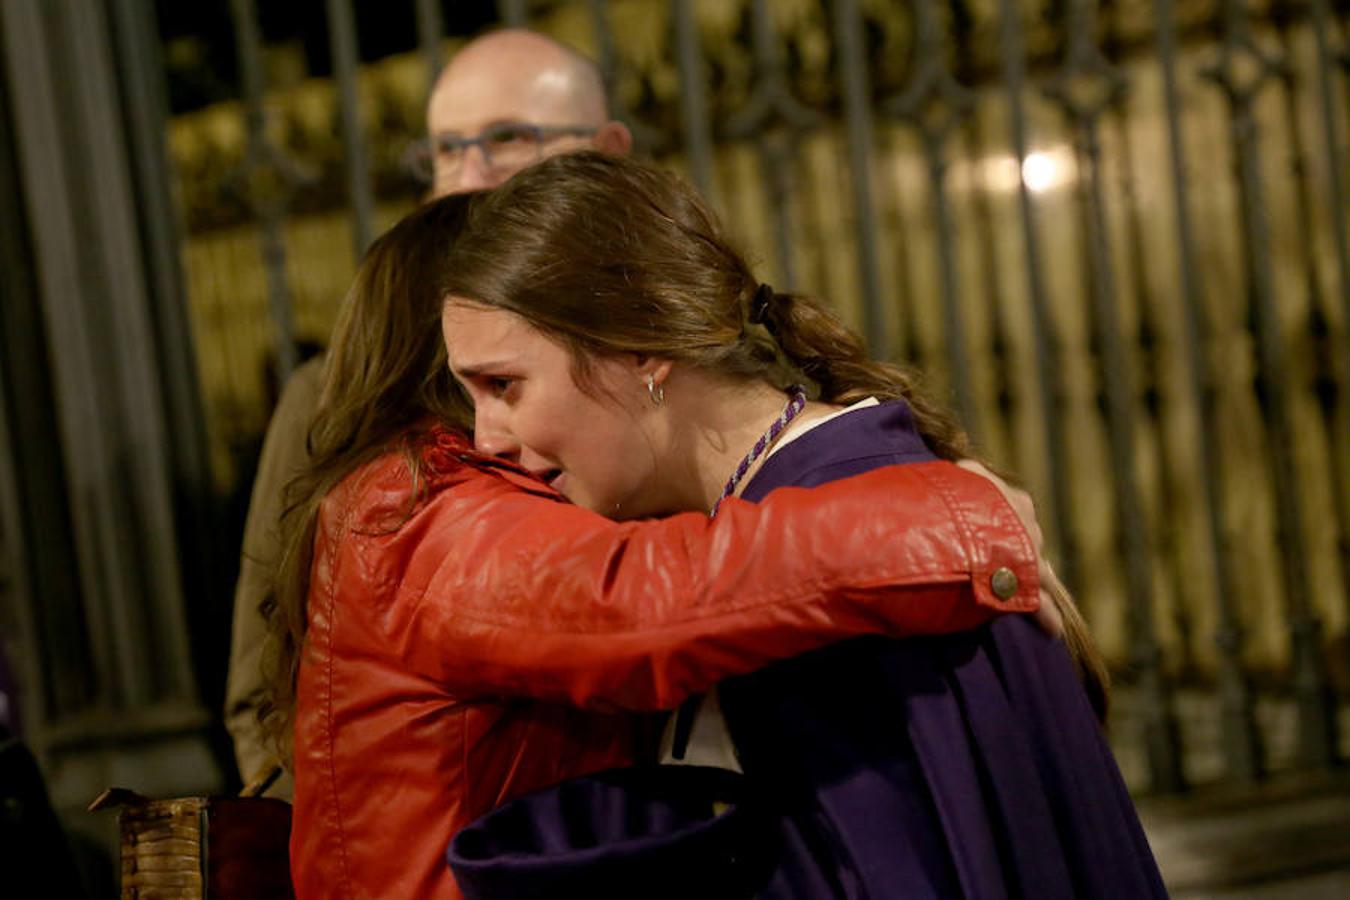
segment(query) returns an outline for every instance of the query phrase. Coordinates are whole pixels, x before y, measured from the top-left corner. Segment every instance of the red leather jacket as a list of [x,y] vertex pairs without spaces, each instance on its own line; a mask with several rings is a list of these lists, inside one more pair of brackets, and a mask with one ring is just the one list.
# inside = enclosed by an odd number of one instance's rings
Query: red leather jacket
[[[347,898],[459,897],[443,855],[450,837],[471,820],[512,797],[579,775],[636,761],[639,717],[628,711],[668,709],[725,678],[859,633],[936,633],[972,627],[1000,611],[1031,611],[1037,607],[1036,559],[1019,521],[991,483],[947,463],[905,465],[808,491],[784,488],[761,504],[726,502],[715,521],[694,513],[659,521],[616,523],[571,505],[523,471],[476,455],[460,437],[436,430],[422,453],[422,493],[416,495],[402,454],[391,454],[354,473],[325,499],[319,517],[309,602],[309,631],[299,673],[291,866],[298,897]],[[1021,582],[1016,595],[1001,601],[988,585],[994,571],[1010,568]]]

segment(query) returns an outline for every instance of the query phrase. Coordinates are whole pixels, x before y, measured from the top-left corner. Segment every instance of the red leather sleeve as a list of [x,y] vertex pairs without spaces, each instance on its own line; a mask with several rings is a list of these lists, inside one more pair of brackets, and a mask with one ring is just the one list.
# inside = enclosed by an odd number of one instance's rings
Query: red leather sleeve
[[[693,513],[656,521],[617,523],[570,505],[524,492],[487,474],[441,492],[394,534],[354,536],[355,564],[370,578],[398,578],[394,599],[380,617],[385,634],[410,668],[438,681],[458,697],[517,695],[600,708],[668,709],[721,680],[841,639],[868,633],[899,635],[948,632],[976,626],[1000,612],[1031,612],[1039,606],[1035,552],[1014,512],[991,483],[948,463],[923,463],[887,468],[813,489],[780,489],[761,503],[726,502],[715,520]],[[992,573],[1005,567],[1017,577],[1017,591],[1005,600],[994,595]]]

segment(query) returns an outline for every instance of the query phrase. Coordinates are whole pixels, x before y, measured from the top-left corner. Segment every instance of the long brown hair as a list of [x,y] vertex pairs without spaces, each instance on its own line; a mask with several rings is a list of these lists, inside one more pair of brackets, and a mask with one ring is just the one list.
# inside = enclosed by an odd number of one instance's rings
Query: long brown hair
[[[625,353],[664,357],[728,379],[767,381],[780,386],[805,378],[824,402],[846,404],[869,397],[907,400],[925,442],[943,460],[971,457],[967,436],[950,414],[918,393],[915,376],[898,365],[870,360],[862,340],[817,298],[765,289],[696,191],[678,177],[626,158],[591,152],[552,156],[475,201],[466,231],[455,245],[444,286],[448,296],[511,311],[570,349],[579,383],[585,385],[589,358]],[[1067,640],[1099,711],[1104,711],[1107,689],[1099,653],[1070,599],[1053,595],[1065,623]]]
[[417,208],[374,242],[365,255],[336,322],[324,367],[324,382],[319,405],[308,431],[308,464],[286,487],[286,508],[281,521],[281,555],[272,596],[262,605],[268,624],[267,672],[270,692],[262,711],[263,728],[282,759],[289,761],[295,699],[295,681],[307,625],[307,601],[315,528],[320,504],[329,491],[360,466],[392,450],[405,450],[413,484],[417,482],[416,444],[427,423],[436,422],[468,432],[472,422],[472,408],[449,372],[439,321],[441,268],[465,221],[469,196],[449,196]]

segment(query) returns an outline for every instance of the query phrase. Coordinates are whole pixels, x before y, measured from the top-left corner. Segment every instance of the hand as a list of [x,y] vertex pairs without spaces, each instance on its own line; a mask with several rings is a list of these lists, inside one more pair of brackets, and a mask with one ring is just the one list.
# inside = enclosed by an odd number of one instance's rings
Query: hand
[[1023,489],[1012,486],[981,463],[967,458],[956,462],[960,467],[987,479],[995,484],[1019,518],[1033,544],[1037,556],[1040,608],[1033,616],[1042,629],[1052,636],[1062,638],[1065,632],[1064,617],[1061,605],[1065,603],[1072,605],[1069,593],[1053,570],[1044,553],[1043,533],[1036,518],[1034,503],[1029,493]]
[[959,460],[956,465],[992,481],[999,489],[1020,519],[1037,552],[1040,608],[1034,617],[1039,626],[1050,635],[1063,640],[1078,670],[1089,700],[1099,720],[1105,724],[1109,707],[1111,678],[1103,658],[1082,616],[1065,586],[1059,579],[1044,554],[1043,535],[1035,516],[1034,504],[1028,492],[1010,485],[983,465],[972,460]]

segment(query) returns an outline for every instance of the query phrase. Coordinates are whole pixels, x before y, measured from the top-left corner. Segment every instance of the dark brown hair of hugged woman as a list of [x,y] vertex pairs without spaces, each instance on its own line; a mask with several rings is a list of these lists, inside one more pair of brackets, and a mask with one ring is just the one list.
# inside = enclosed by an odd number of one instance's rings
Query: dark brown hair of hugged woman
[[281,530],[282,551],[273,596],[262,605],[268,624],[267,666],[270,695],[261,713],[265,731],[283,759],[289,762],[294,713],[296,676],[307,623],[307,599],[317,517],[322,499],[354,470],[388,452],[404,450],[413,483],[418,484],[417,444],[429,424],[438,423],[469,433],[472,422],[472,408],[450,373],[440,327],[442,266],[464,223],[471,194],[439,198],[413,211],[372,244],[364,257],[335,324],[325,365],[322,395],[308,434],[309,461],[305,469],[288,485]]
[[[678,177],[627,158],[583,151],[549,158],[474,200],[469,223],[446,266],[445,294],[457,300],[510,311],[570,349],[579,385],[587,384],[588,358],[627,353],[663,357],[730,380],[765,380],[781,388],[794,381],[809,382],[824,403],[848,404],[869,397],[906,400],[925,442],[939,458],[954,460],[970,456],[967,437],[950,414],[921,396],[905,368],[869,359],[863,341],[817,298],[765,289],[696,191]],[[1107,674],[1084,623],[1068,598],[1054,597],[1066,626],[1066,637],[1099,714],[1106,708]]]

